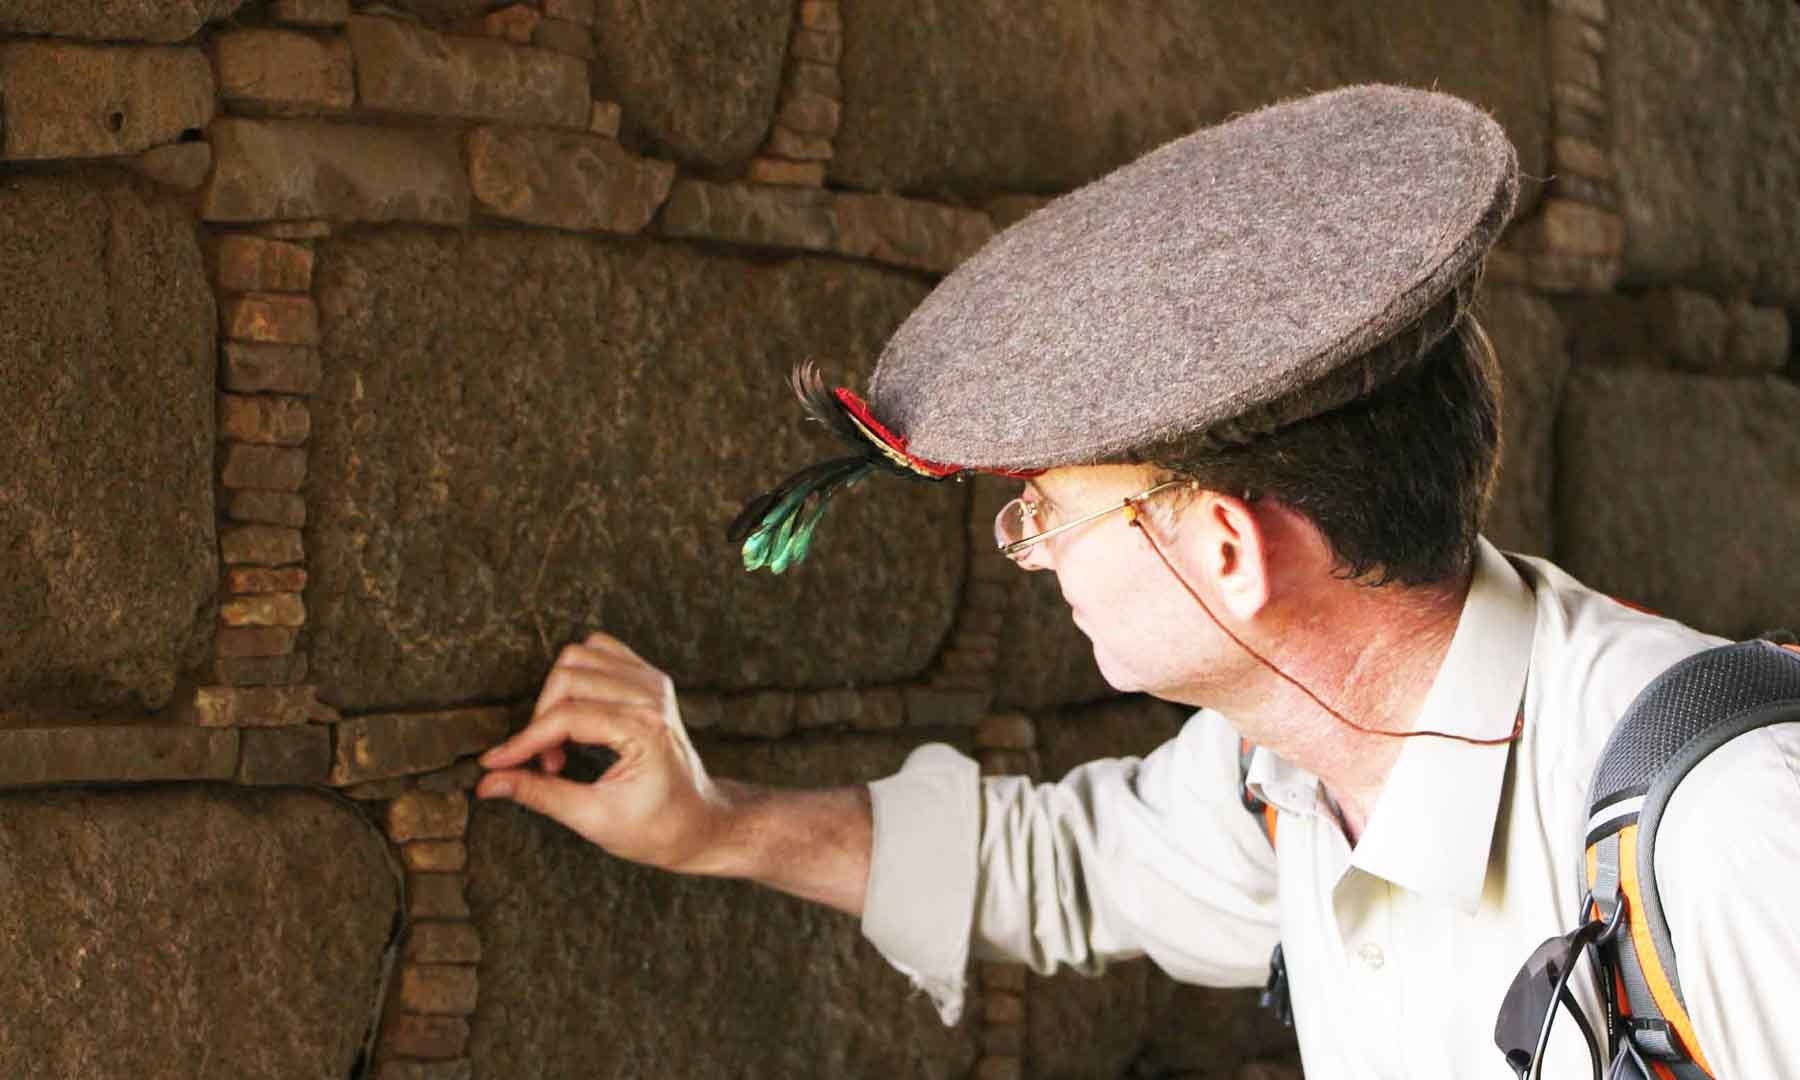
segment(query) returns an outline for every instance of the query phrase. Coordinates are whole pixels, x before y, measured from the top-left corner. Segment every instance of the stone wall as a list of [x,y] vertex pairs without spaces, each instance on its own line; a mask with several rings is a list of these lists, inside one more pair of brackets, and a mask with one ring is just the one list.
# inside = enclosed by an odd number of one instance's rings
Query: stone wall
[[673,673],[706,756],[720,773],[794,784],[866,780],[930,739],[976,752],[986,770],[1052,778],[1089,757],[1146,751],[1179,727],[1178,710],[1109,693],[1047,575],[1021,575],[986,545],[1005,483],[910,487],[847,499],[818,553],[783,577],[742,574],[721,529],[739,500],[825,447],[786,398],[782,375],[802,359],[858,385],[886,337],[942,273],[1050,197],[1191,128],[1288,94],[1372,78],[1443,87],[1490,107],[1518,143],[1527,183],[1479,299],[1507,380],[1505,463],[1489,533],[1506,548],[1551,556],[1595,585],[1727,635],[1800,622],[1800,370],[1793,327],[1800,304],[1800,15],[1790,6],[1698,1],[1290,5],[1219,14],[1169,2],[1039,4],[1024,18],[991,4],[706,0],[655,13],[628,0],[22,0],[0,9],[0,408],[0,920],[1,1014],[0,1074],[100,1076],[813,1076],[1291,1076],[1292,1042],[1239,992],[1178,987],[1141,963],[1089,981],[984,965],[966,1021],[948,1030],[840,917],[767,892],[639,872],[512,808],[470,805],[474,755],[521,724],[560,644],[604,627]]

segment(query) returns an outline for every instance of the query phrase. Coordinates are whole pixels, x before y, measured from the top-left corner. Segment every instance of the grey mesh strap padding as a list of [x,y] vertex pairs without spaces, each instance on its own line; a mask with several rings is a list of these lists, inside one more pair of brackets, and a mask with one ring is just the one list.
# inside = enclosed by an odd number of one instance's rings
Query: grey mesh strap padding
[[[1597,874],[1594,893],[1604,913],[1610,914],[1619,880],[1619,830],[1637,819],[1637,864],[1641,910],[1627,912],[1627,921],[1642,919],[1676,996],[1685,1009],[1673,945],[1656,885],[1654,857],[1657,828],[1678,783],[1704,756],[1738,736],[1774,723],[1800,721],[1800,657],[1766,642],[1756,641],[1710,649],[1678,663],[1649,684],[1630,705],[1602,752],[1590,793],[1591,820],[1601,825],[1588,841],[1596,847]],[[1655,1024],[1666,1019],[1650,994],[1631,934],[1622,930],[1615,940],[1617,960],[1632,1017],[1641,1022],[1629,1033],[1639,1049],[1670,1064],[1683,1080],[1707,1075],[1683,1056],[1667,1030]],[[1608,814],[1601,805],[1614,806],[1641,793],[1643,799],[1635,816],[1621,807]]]

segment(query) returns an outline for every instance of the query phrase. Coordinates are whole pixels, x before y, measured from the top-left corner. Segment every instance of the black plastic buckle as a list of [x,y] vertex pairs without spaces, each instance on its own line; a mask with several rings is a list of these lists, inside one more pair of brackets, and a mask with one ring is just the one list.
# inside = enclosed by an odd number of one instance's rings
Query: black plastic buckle
[[1289,981],[1281,944],[1277,943],[1271,952],[1269,976],[1259,999],[1259,1006],[1271,1010],[1279,1021],[1286,1027],[1293,1027],[1294,1019]]

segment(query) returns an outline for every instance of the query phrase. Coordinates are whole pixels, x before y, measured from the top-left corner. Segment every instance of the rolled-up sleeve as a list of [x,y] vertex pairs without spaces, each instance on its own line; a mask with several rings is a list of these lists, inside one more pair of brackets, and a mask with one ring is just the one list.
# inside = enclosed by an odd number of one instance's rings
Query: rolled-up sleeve
[[1216,714],[1200,713],[1180,734],[1146,758],[1107,759],[1081,766],[1057,783],[1036,784],[1019,777],[980,778],[972,760],[936,744],[916,751],[899,774],[871,785],[876,834],[863,931],[890,962],[931,995],[947,1024],[959,1017],[969,956],[1023,963],[1044,974],[1061,965],[1095,975],[1112,960],[1147,955],[1181,981],[1227,986],[1258,984],[1276,935],[1275,865],[1267,840],[1237,800],[1235,736]]

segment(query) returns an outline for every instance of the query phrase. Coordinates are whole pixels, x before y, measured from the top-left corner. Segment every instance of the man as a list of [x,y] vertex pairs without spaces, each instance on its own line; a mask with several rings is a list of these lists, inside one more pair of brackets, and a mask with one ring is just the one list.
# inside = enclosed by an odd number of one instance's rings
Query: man
[[[1355,87],[1271,107],[1175,142],[1027,218],[946,279],[894,336],[872,381],[869,403],[839,390],[832,422],[870,442],[864,465],[939,477],[974,468],[1023,478],[1022,494],[996,521],[997,542],[1027,569],[1052,571],[1109,684],[1199,707],[1178,737],[1145,758],[1091,762],[1054,785],[979,776],[973,763],[941,745],[919,749],[897,776],[846,790],[781,792],[710,778],[682,730],[670,681],[613,638],[597,634],[559,657],[528,728],[486,755],[480,797],[505,797],[554,817],[615,855],[681,872],[745,877],[860,916],[866,935],[955,1021],[971,957],[1097,972],[1111,959],[1147,955],[1177,979],[1232,987],[1261,984],[1273,944],[1282,942],[1309,1077],[1508,1076],[1491,1034],[1510,977],[1534,946],[1577,922],[1588,777],[1612,725],[1651,677],[1718,640],[1594,594],[1544,560],[1506,557],[1478,536],[1498,460],[1496,359],[1469,309],[1483,257],[1512,211],[1515,153],[1491,118],[1453,97],[1388,87]],[[1740,737],[1702,762],[1677,793],[1658,849],[1658,875],[1698,1039],[1718,1076],[1779,1076],[1800,1063],[1800,1040],[1774,1011],[1796,988],[1800,949],[1780,912],[1800,866],[1800,724]],[[750,506],[748,557],[809,536],[841,470],[818,466]],[[619,762],[592,786],[558,779],[568,741],[611,746]],[[1278,812],[1275,844],[1240,803],[1238,739],[1257,744],[1246,786]],[[1545,1076],[1588,1076],[1579,1032],[1565,1023],[1552,1041]],[[1604,1031],[1595,983],[1584,969],[1575,998]],[[1719,844],[1748,820],[1759,823],[1755,844]]]

